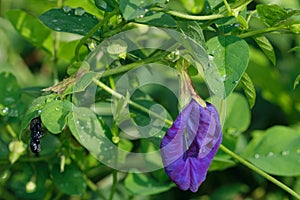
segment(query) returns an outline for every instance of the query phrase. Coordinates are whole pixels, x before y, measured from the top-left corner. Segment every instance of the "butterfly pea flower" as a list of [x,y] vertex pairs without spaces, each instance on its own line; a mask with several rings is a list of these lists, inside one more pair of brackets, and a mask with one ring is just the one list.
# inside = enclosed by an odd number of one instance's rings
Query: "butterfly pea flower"
[[203,181],[205,180],[208,169],[219,147],[222,140],[222,135],[220,122],[218,113],[214,106],[209,103],[205,103],[206,105],[201,104],[194,97],[185,108],[181,112],[163,138],[161,144],[161,149],[162,159],[166,173],[177,186],[182,190],[186,190],[190,189],[192,192],[196,192]]

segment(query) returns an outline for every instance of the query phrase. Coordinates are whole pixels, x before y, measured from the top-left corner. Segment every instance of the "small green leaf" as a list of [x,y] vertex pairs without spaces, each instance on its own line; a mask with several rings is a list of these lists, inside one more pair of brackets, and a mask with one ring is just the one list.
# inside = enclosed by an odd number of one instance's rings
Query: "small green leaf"
[[212,57],[212,61],[214,62],[218,69],[220,76],[218,81],[224,82],[226,96],[228,96],[234,89],[238,83],[245,71],[248,65],[249,57],[249,47],[245,41],[235,36],[217,36],[219,37],[214,37],[207,42],[208,52]]
[[51,30],[46,27],[36,18],[30,15],[23,11],[19,10],[10,10],[6,13],[8,18],[16,30],[25,38],[34,45],[42,49],[46,52],[50,54],[54,53],[53,52],[53,39],[52,35]]
[[12,74],[8,72],[4,72],[0,73],[0,78],[1,82],[0,87],[0,104],[1,106],[0,107],[4,107],[2,109],[15,103],[19,100],[20,94],[20,88],[17,81],[15,76]]
[[242,85],[245,93],[247,97],[250,108],[252,108],[254,106],[256,99],[256,93],[254,85],[251,79],[248,75],[249,74],[245,73],[244,74],[241,80]]
[[[65,32],[74,33],[82,35],[86,35],[94,26],[98,24],[98,21],[96,17],[84,11],[83,9],[79,7],[80,8],[65,10],[67,9],[52,9],[42,14],[39,18],[44,24],[53,30],[60,32]],[[98,30],[95,34],[99,34]]]
[[41,96],[35,99],[29,107],[27,111],[26,112],[25,116],[23,118],[21,126],[20,137],[23,131],[28,125],[32,119],[40,115],[42,110],[45,105],[55,99],[58,96],[55,94],[49,94],[51,95]]
[[181,2],[184,7],[189,13],[193,14],[197,14],[201,13],[201,12],[203,9],[205,1],[203,0],[181,0]]
[[294,84],[294,88],[295,90],[298,85],[300,81],[300,73],[295,80]]
[[55,100],[45,105],[46,106],[42,109],[41,118],[41,119],[45,127],[52,133],[56,134],[61,132],[61,131],[64,127],[66,123],[66,117],[72,109],[72,103],[68,101]]
[[64,170],[62,173],[60,170],[60,166],[58,165],[54,165],[52,169],[51,173],[55,186],[62,192],[66,194],[73,195],[82,195],[85,191],[87,186],[82,173],[74,164],[69,164],[71,165],[66,165]]
[[142,18],[148,12],[150,7],[155,4],[161,4],[165,3],[166,0],[149,0],[145,1],[135,0],[123,0],[121,1],[120,2],[120,9],[123,16],[125,20],[130,20],[138,18]]
[[257,36],[259,37],[255,37],[254,39],[259,46],[265,54],[270,60],[273,64],[274,65],[276,65],[276,58],[273,46],[272,45],[269,41],[265,36]]
[[176,27],[176,22],[173,18],[173,17],[167,14],[162,12],[152,13],[149,12],[149,13],[142,18],[135,19],[136,22],[149,25],[163,27]]
[[287,18],[288,17],[287,13],[288,15],[287,11],[278,5],[266,5],[260,4],[256,6],[256,9],[259,15],[262,22],[269,26],[275,26],[280,22]]
[[300,153],[300,132],[288,127],[280,126],[275,126],[260,134],[250,142],[247,148],[243,154],[247,159],[255,165],[268,173],[281,176],[300,176],[300,167],[299,169],[300,161],[299,157]]
[[293,48],[288,51],[291,52],[295,51],[300,52],[300,46],[295,46],[297,47],[293,47]]
[[134,195],[151,195],[161,193],[170,189],[176,185],[173,183],[162,183],[158,182],[149,176],[139,173],[129,173],[125,180],[125,186],[128,191]]
[[116,6],[114,1],[112,0],[94,0],[96,7],[99,8],[99,9],[104,11],[109,12],[113,11]]

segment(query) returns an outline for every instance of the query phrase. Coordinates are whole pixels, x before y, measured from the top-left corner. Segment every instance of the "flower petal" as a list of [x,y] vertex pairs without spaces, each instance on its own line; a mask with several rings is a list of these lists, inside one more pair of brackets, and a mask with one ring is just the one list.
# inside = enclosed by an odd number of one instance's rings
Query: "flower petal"
[[217,151],[222,140],[222,136],[220,123],[218,113],[214,106],[208,103],[207,102],[207,107],[203,107],[194,100],[191,100],[187,107],[182,111],[174,122],[171,128],[167,132],[165,136],[162,140],[161,147],[162,159],[167,175],[177,184],[180,189],[185,190],[190,189],[191,191],[196,192],[201,184],[205,179],[209,167]]

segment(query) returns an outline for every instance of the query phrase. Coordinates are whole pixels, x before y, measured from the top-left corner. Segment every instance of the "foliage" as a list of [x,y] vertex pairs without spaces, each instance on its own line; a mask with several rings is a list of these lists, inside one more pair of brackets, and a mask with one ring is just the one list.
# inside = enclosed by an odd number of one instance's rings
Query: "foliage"
[[[53,1],[23,0],[16,4],[11,1],[1,1],[0,40],[0,194],[8,199],[180,199],[217,199],[221,198],[278,199],[299,198],[300,188],[300,130],[299,126],[300,108],[300,72],[299,68],[300,46],[300,3],[295,0],[274,4],[262,3],[273,1],[229,0],[149,0],[145,1],[129,0],[120,1],[112,0],[61,0]],[[175,74],[182,67],[187,67],[197,93],[217,106],[223,126],[223,139],[221,147],[215,156],[206,180],[197,193],[181,192],[163,171],[159,148],[162,138],[179,113],[184,101],[176,92],[178,78]],[[40,140],[41,151],[37,156],[30,151],[30,120],[40,116],[46,134]],[[147,32],[146,38],[138,38]],[[279,187],[267,183],[269,180]],[[276,175],[276,180],[269,175]]]

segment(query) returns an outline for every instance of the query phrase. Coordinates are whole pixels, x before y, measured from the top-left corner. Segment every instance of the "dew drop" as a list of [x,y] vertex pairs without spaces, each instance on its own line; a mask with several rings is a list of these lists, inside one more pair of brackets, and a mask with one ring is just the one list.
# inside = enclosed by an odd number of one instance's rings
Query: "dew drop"
[[137,17],[138,18],[143,18],[145,16],[142,14]]
[[38,110],[38,114],[41,114],[42,112],[42,110]]
[[268,157],[270,157],[274,156],[274,153],[273,152],[269,152],[268,155]]
[[233,84],[237,84],[238,83],[237,79],[236,81],[232,81]]
[[260,158],[260,155],[259,154],[255,154],[254,157],[256,159]]
[[82,16],[85,12],[85,10],[83,8],[79,7],[75,9],[75,15],[80,16]]
[[282,155],[285,156],[289,154],[289,150],[284,150],[286,151],[282,151]]
[[70,6],[64,6],[63,9],[64,12],[67,13],[71,11],[72,10]]
[[208,59],[211,61],[215,60],[214,59],[214,56],[212,55],[208,55]]
[[113,161],[109,160],[106,162],[110,164],[110,163]]
[[147,12],[150,10],[148,9],[143,10],[146,12]]
[[58,20],[54,19],[53,18],[52,23],[54,23],[58,22]]
[[112,150],[113,148],[113,146],[110,146],[109,149]]
[[99,160],[103,160],[104,158],[103,154],[102,156],[101,154],[99,157]]
[[107,151],[108,149],[109,148],[104,148],[104,151]]
[[8,107],[4,107],[2,111],[4,113],[2,114],[7,114],[9,110],[9,108]]
[[57,107],[54,109],[57,111],[59,111],[59,108]]

